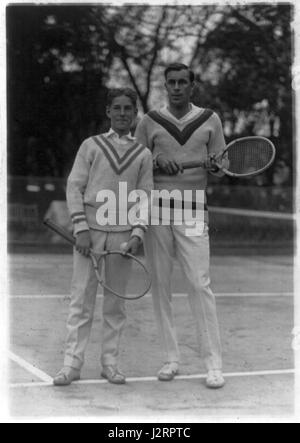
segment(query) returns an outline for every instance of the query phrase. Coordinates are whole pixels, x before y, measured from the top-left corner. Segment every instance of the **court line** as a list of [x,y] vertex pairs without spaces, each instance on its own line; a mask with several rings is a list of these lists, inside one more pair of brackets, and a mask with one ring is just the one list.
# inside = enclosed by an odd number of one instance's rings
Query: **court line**
[[[266,292],[258,293],[254,292],[238,293],[232,293],[215,293],[216,297],[271,297],[293,297],[294,293],[292,292]],[[56,294],[58,295],[54,295],[48,294],[50,295],[11,295],[9,299],[70,299],[70,295],[62,295]],[[187,297],[187,293],[174,293],[173,296],[175,298],[182,298]],[[144,296],[148,299],[153,294],[150,293]],[[103,294],[99,294],[96,298],[103,298]]]
[[28,372],[35,376],[41,380],[46,383],[52,383],[52,378],[47,374],[34,366],[22,358],[13,353],[13,352],[9,351],[8,353],[9,359],[13,361]]
[[[245,377],[262,376],[287,375],[291,374],[295,374],[295,369],[288,369],[284,370],[257,371],[247,372],[240,372],[224,373],[225,378]],[[51,377],[51,383],[50,381],[42,383],[43,382],[23,383],[13,383],[8,386],[14,389],[19,388],[42,387],[46,387],[53,386]],[[103,379],[96,380],[84,380],[73,382],[73,385],[97,385],[108,384],[108,381]],[[160,383],[156,377],[152,377],[135,377],[127,378],[127,382],[156,382]],[[187,375],[177,376],[175,380],[189,380],[206,379],[207,375],[205,374],[196,374],[192,375]]]

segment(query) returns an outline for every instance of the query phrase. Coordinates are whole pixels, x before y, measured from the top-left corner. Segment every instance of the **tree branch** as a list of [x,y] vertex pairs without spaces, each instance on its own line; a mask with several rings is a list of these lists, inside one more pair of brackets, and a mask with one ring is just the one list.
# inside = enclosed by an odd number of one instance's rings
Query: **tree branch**
[[147,74],[146,88],[145,97],[147,101],[149,96],[150,91],[151,79],[154,66],[158,56],[158,52],[160,48],[161,45],[160,40],[160,31],[165,20],[167,15],[167,7],[164,7],[163,10],[162,14],[156,29],[155,35],[154,44],[152,52],[153,52],[153,56],[148,67]]
[[125,50],[122,50],[121,56],[120,58],[125,68],[134,87],[143,106],[144,108],[144,99],[145,101],[144,95],[140,89],[133,74],[128,62],[127,57]]
[[261,41],[263,41],[267,42],[268,46],[268,50],[266,53],[267,55],[272,57],[276,57],[276,53],[275,52],[271,41],[270,40],[270,34],[262,27],[264,26],[260,26],[248,18],[243,14],[234,8],[232,6],[232,16],[233,16],[241,22],[250,27],[254,32],[255,30],[256,34]]
[[197,41],[194,49],[191,55],[190,62],[190,66],[193,66],[193,64],[195,61],[198,55],[202,44],[202,40],[203,34],[208,28],[206,24],[208,22],[208,18],[212,15],[212,11],[211,9],[207,9],[206,12],[204,19],[202,21],[202,25],[197,34]]

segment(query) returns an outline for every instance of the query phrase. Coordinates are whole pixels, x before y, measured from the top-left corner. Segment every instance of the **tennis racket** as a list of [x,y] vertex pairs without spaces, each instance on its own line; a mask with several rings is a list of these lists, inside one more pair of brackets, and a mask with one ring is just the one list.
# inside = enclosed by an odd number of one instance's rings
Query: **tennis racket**
[[[96,252],[91,249],[90,252],[90,258],[92,262],[98,282],[104,288],[113,294],[123,299],[130,300],[136,300],[141,298],[147,294],[151,286],[151,278],[148,270],[141,260],[131,254],[122,252],[121,250],[107,251],[102,251]],[[128,281],[127,288],[122,288],[122,292],[117,286],[117,282],[112,282],[109,287],[105,281],[105,270],[103,264],[107,264],[107,260],[111,260],[111,266],[113,266],[116,258],[118,259],[116,265],[120,268],[124,266],[128,269]],[[66,229],[49,219],[44,220],[44,224],[67,241],[74,246],[76,245],[76,239]],[[116,268],[116,273],[119,271]]]
[[[253,136],[251,137],[245,137],[237,139],[228,144],[221,154],[215,158],[215,163],[217,167],[227,175],[231,177],[248,177],[257,175],[268,169],[274,161],[276,153],[276,150],[272,142],[266,138],[258,136]],[[182,165],[183,169],[189,169],[201,167],[205,167],[205,163],[198,161],[191,161],[189,162],[183,162]]]

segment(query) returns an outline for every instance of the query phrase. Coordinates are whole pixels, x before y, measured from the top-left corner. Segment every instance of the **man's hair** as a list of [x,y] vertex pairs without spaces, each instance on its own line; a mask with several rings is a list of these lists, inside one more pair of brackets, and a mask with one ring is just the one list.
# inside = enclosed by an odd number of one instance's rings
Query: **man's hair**
[[133,89],[129,88],[113,88],[115,89],[110,89],[107,95],[107,106],[111,106],[111,105],[113,101],[116,97],[125,96],[129,98],[134,106],[136,107],[137,105],[137,94]]
[[180,63],[171,63],[165,70],[164,74],[166,81],[167,79],[168,73],[172,71],[176,71],[187,70],[189,73],[190,81],[193,82],[195,78],[195,74],[194,73],[187,65]]

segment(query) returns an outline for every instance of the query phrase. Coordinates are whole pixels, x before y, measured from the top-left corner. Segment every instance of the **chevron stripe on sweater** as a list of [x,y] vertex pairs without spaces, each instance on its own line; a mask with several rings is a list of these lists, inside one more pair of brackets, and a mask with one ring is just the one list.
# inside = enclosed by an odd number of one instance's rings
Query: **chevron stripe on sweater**
[[143,145],[136,143],[129,149],[126,152],[123,156],[120,156],[117,151],[113,144],[108,141],[103,135],[97,137],[93,137],[93,140],[102,151],[106,157],[116,174],[120,175],[129,167],[145,148]]
[[195,119],[185,127],[182,131],[174,124],[169,120],[161,115],[158,111],[150,111],[147,115],[153,120],[159,124],[168,131],[170,135],[174,137],[179,144],[183,146],[190,138],[195,131],[199,128],[210,118],[213,113],[213,111],[209,109],[205,109],[201,115]]

